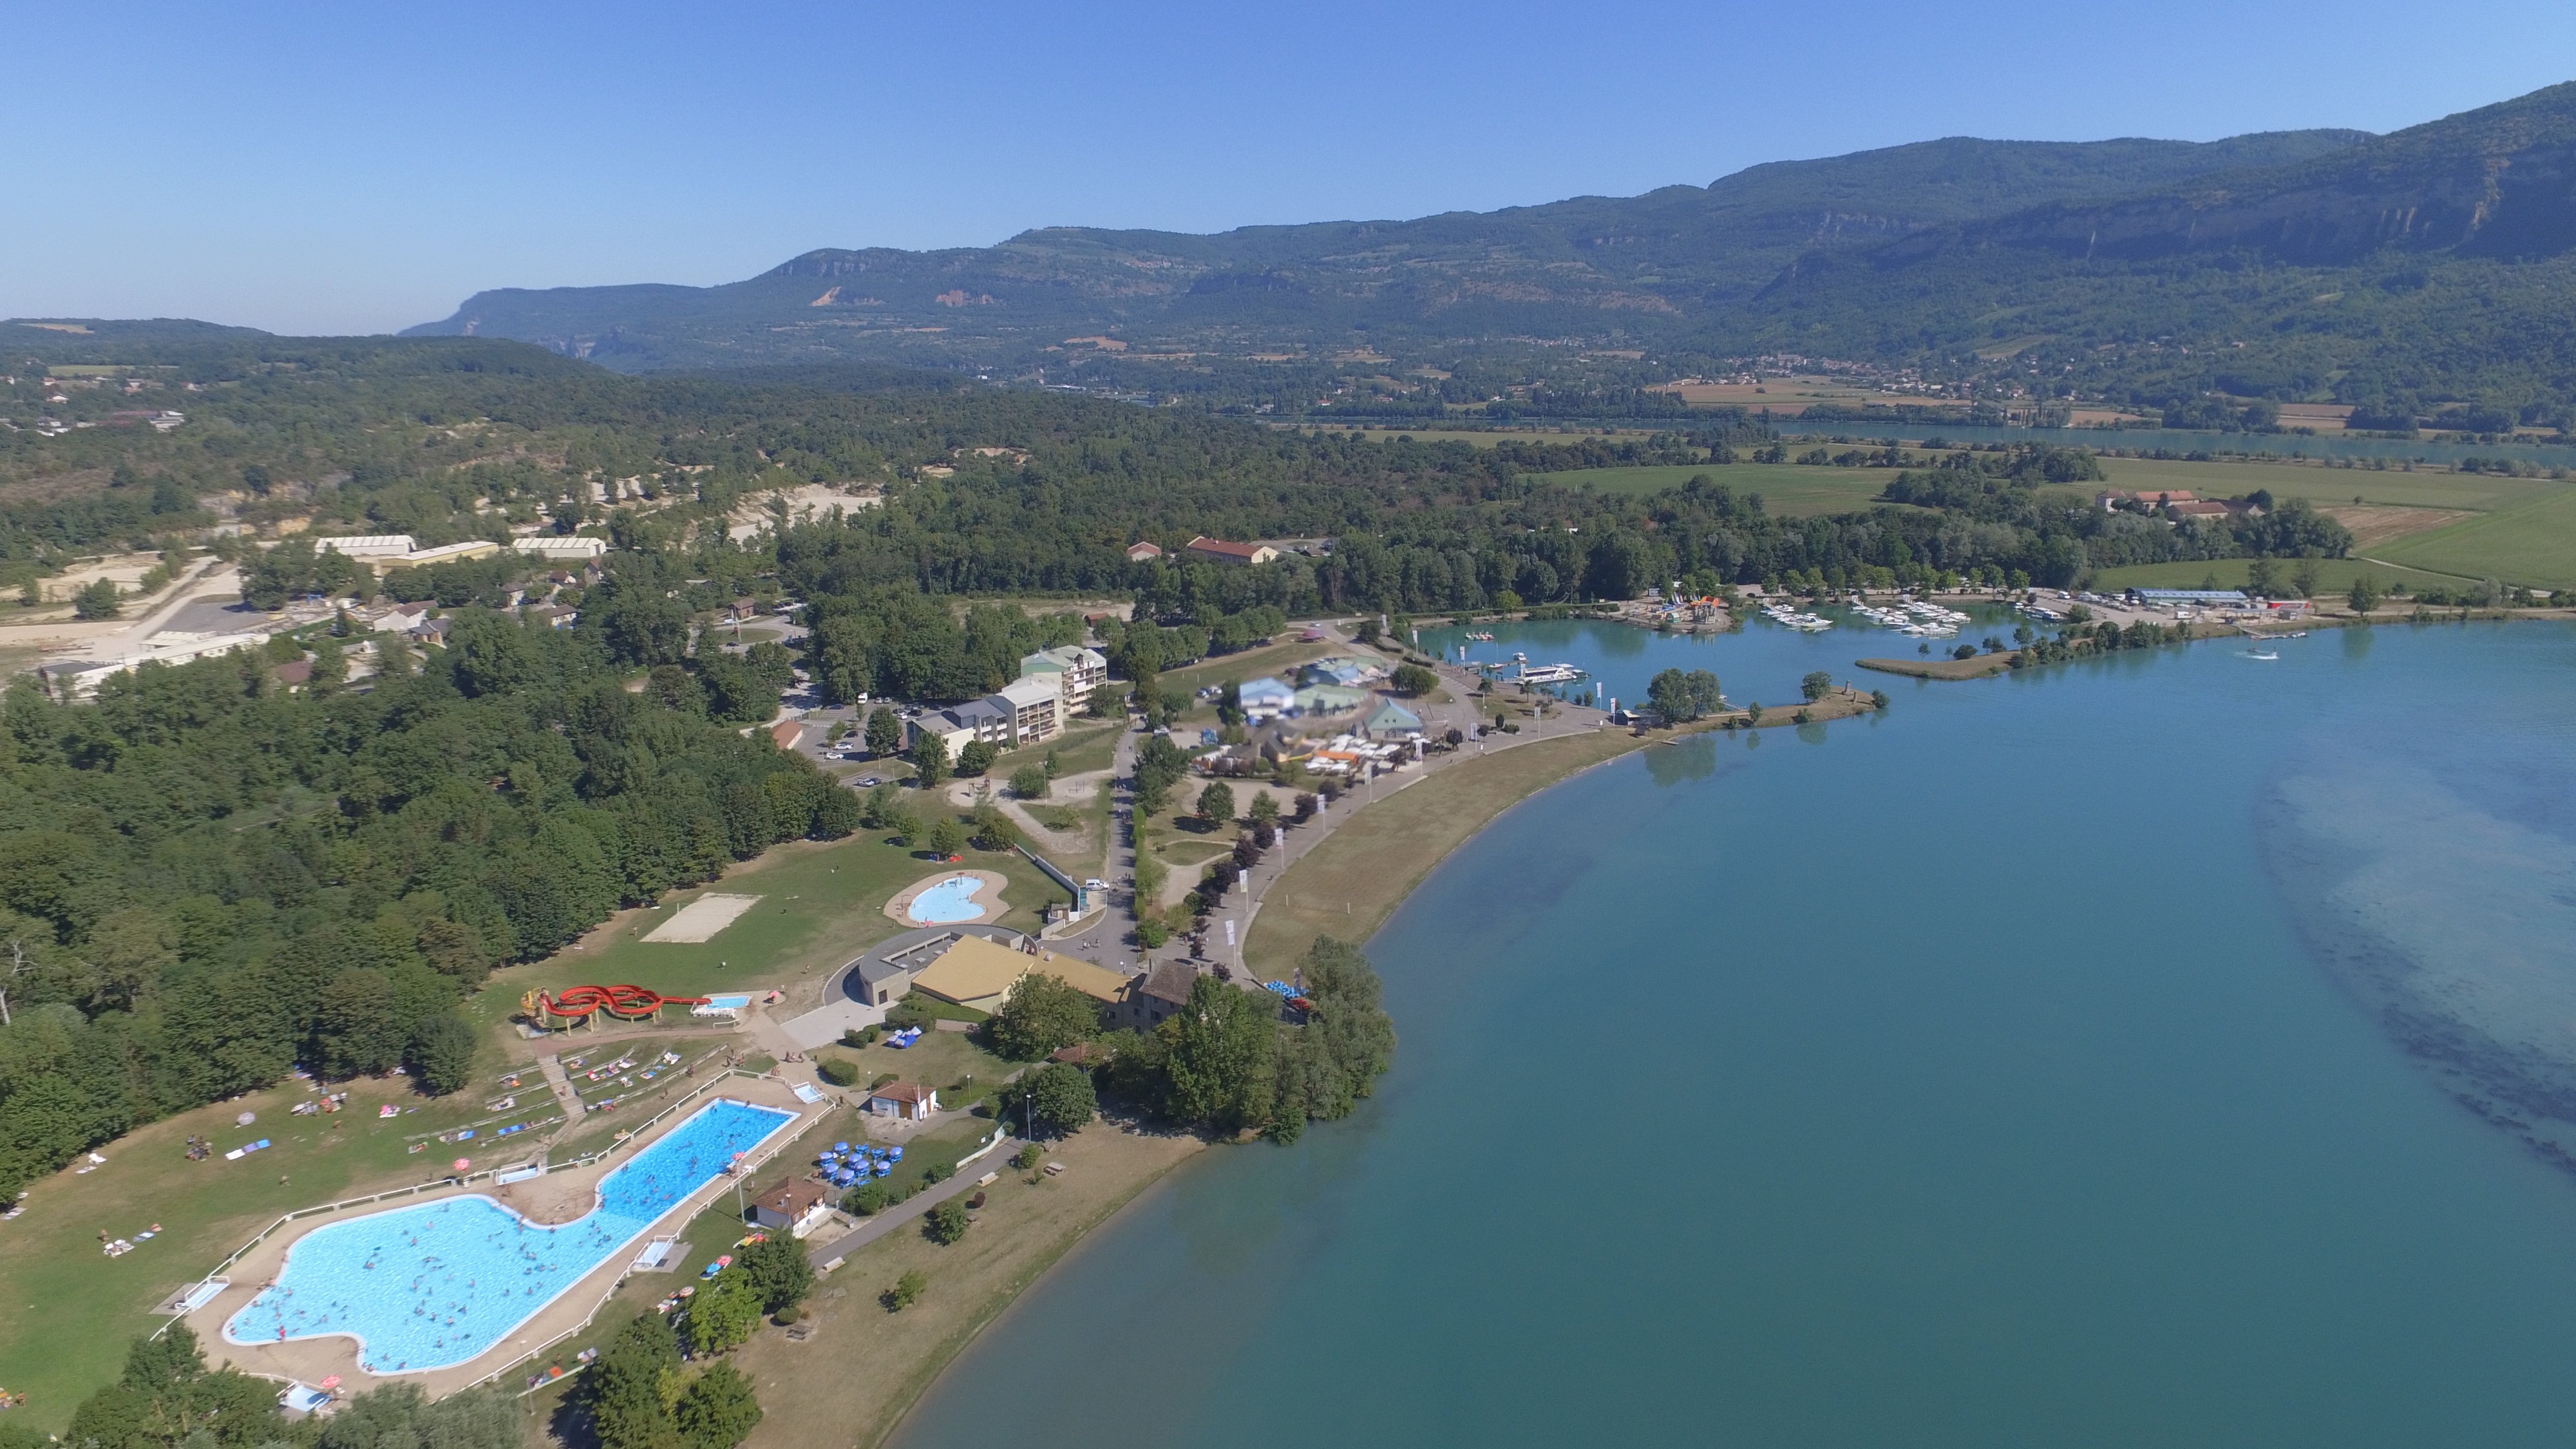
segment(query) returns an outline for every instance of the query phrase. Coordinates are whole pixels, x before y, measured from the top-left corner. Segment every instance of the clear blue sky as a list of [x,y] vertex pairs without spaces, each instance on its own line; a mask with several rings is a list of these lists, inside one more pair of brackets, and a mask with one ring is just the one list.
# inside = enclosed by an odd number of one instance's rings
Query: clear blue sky
[[1700,183],[1761,160],[1827,155],[1953,133],[2043,140],[2142,135],[2205,139],[2251,130],[2336,125],[2386,131],[2571,78],[2576,9],[2561,0],[2504,0],[2455,12],[2369,0],[2338,6],[2181,0],[2150,6],[1852,0],[1838,6],[1722,3],[1162,4],[559,4],[9,4],[10,224],[0,228],[0,316],[191,316],[294,332],[378,332],[444,316],[480,287],[733,281],[815,246],[987,244],[1031,225],[1090,224],[1209,231],[1250,223],[1405,216]]

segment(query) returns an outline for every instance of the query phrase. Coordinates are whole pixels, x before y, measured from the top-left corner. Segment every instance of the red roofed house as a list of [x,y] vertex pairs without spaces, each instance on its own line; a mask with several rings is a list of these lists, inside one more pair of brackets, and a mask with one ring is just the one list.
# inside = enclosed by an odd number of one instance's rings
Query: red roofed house
[[800,723],[793,721],[781,721],[772,725],[769,731],[774,743],[780,750],[793,750],[801,739],[805,727]]
[[1278,550],[1267,545],[1235,543],[1199,536],[1187,543],[1184,551],[1191,556],[1231,565],[1259,565],[1275,560],[1279,555]]
[[1125,552],[1130,561],[1145,561],[1161,557],[1163,552],[1157,545],[1147,541],[1140,541],[1130,545]]

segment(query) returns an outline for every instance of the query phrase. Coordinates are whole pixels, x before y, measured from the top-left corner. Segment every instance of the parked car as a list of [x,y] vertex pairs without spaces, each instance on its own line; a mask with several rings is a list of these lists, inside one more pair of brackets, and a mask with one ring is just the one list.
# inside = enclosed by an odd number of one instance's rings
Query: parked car
[[881,783],[880,779],[874,775],[861,778],[854,782],[858,788],[872,788]]
[[1085,879],[1084,885],[1086,890],[1105,891],[1111,888],[1106,881],[1095,878]]

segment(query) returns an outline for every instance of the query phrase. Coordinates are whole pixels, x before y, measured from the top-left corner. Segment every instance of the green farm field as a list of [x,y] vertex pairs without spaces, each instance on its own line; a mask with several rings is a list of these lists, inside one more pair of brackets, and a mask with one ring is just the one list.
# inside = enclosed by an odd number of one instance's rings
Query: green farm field
[[2278,497],[2300,497],[2320,506],[2350,505],[2357,501],[2373,505],[2487,511],[2568,487],[2545,479],[2519,479],[2493,475],[2339,469],[2287,463],[2188,462],[2104,457],[2100,462],[2112,486],[2131,490],[2188,489],[2202,496],[2239,497],[2265,488]]
[[2391,563],[2468,578],[2490,578],[2527,587],[2561,590],[2576,587],[2576,486],[2554,484],[2547,491],[2444,527],[2390,541],[2369,551]]

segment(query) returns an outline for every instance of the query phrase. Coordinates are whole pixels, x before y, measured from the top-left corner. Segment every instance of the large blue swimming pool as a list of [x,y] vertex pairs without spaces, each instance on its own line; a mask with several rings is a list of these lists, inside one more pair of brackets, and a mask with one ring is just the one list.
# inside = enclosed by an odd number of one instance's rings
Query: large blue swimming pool
[[918,893],[908,905],[907,912],[914,921],[925,925],[948,924],[976,921],[984,912],[972,899],[981,883],[976,876],[960,875],[940,881]]
[[682,1200],[795,1119],[792,1112],[721,1098],[696,1113],[600,1181],[598,1207],[580,1219],[558,1226],[537,1225],[485,1196],[459,1196],[368,1215],[315,1229],[293,1245],[277,1279],[224,1325],[227,1339],[242,1344],[341,1335],[359,1339],[361,1365],[377,1374],[420,1372],[464,1363],[496,1345],[589,1272],[634,1243]]

